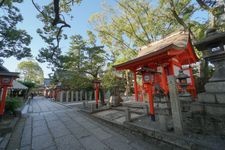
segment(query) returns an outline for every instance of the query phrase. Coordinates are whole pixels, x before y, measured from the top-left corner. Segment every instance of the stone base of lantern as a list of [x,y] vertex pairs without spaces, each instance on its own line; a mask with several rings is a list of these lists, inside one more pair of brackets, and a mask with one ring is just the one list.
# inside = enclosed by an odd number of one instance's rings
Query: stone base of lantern
[[225,81],[220,81],[222,82],[210,82],[206,83],[205,88],[206,92],[209,93],[225,93]]
[[225,136],[225,131],[224,127],[225,121],[225,82],[208,82],[205,86],[206,92],[198,94],[198,101],[194,103],[191,104],[191,116],[189,117],[190,125],[188,126],[190,130],[198,133],[218,135]]
[[199,102],[206,103],[224,104],[225,104],[225,82],[210,82],[205,85],[206,92],[204,93],[200,93],[198,96]]

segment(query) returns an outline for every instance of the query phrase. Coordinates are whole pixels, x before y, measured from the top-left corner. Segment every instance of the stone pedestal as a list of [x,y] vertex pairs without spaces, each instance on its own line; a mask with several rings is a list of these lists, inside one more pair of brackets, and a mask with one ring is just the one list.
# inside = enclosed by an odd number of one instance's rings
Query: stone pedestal
[[203,103],[210,103],[221,104],[225,104],[225,81],[221,82],[208,82],[205,86],[205,88],[206,92],[204,93],[200,93],[198,96],[199,101]]
[[179,99],[181,103],[181,111],[184,112],[189,112],[190,110],[190,106],[192,102],[192,100],[191,96],[179,96]]
[[163,96],[159,97],[155,96],[154,99],[154,104],[155,112],[158,117],[160,125],[160,130],[164,131],[168,131],[172,129],[174,127],[168,124],[171,123],[172,120],[171,115],[171,109],[170,102],[167,97],[161,97]]
[[198,94],[198,102],[193,103],[191,106],[191,126],[189,126],[191,131],[199,133],[214,135],[218,135],[225,136],[225,127],[224,129],[225,121],[225,81],[220,81],[216,82],[208,82],[205,86],[205,88],[206,92]]

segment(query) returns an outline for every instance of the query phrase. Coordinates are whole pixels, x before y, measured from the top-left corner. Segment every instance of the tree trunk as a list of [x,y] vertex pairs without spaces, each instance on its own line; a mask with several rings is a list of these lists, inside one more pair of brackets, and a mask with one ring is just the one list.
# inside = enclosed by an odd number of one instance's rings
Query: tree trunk
[[124,95],[127,95],[125,96],[130,95],[131,95],[131,82],[129,76],[130,71],[129,73],[129,71],[125,71],[126,84],[125,89],[126,89]]

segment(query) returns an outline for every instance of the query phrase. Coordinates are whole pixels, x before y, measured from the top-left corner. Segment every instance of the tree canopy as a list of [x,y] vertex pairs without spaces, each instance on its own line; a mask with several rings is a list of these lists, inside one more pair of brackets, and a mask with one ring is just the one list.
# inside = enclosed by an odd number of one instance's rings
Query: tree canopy
[[13,4],[16,3],[21,3],[24,1],[20,0],[1,0],[0,3],[0,61],[3,62],[2,58],[7,58],[13,56],[19,59],[26,57],[30,57],[31,55],[31,49],[27,46],[30,44],[31,40],[31,36],[27,34],[28,33],[24,30],[20,29],[17,28],[17,24],[23,20],[22,15],[21,16],[19,9]]
[[103,71],[103,68],[105,64],[105,53],[106,53],[103,46],[97,46],[96,43],[96,38],[94,34],[88,30],[88,34],[89,38],[85,40],[79,35],[75,35],[71,37],[71,41],[69,50],[67,54],[63,56],[62,66],[63,67],[56,71],[56,74],[58,74],[59,80],[63,83],[68,87],[73,88],[86,88],[92,86],[92,81],[100,77]]
[[22,61],[22,62],[18,64],[18,70],[20,73],[20,79],[22,79],[22,81],[28,82],[32,82],[38,85],[42,84],[44,79],[44,76],[42,68],[39,66],[37,62],[33,61],[29,61],[31,60],[27,61]]

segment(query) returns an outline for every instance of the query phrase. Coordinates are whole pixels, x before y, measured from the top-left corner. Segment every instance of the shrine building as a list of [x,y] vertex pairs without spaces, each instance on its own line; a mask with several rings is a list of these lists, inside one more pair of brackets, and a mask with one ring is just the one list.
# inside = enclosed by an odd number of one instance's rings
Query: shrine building
[[[195,53],[191,40],[189,32],[181,31],[171,34],[163,39],[151,43],[145,46],[141,47],[137,57],[133,59],[123,63],[113,66],[118,70],[129,70],[133,72],[134,80],[134,90],[136,102],[141,100],[140,93],[137,82],[137,75],[142,75],[142,84],[141,86],[144,90],[149,96],[149,102],[153,100],[150,99],[154,99],[154,95],[156,91],[156,89],[160,89],[166,95],[168,95],[169,91],[167,80],[167,76],[172,75],[176,76],[179,74],[179,70],[183,70],[185,74],[187,74],[190,78],[187,79],[188,85],[187,89],[193,97],[196,97],[196,91],[192,69],[191,65],[199,60]],[[186,66],[186,68],[183,67]]]

